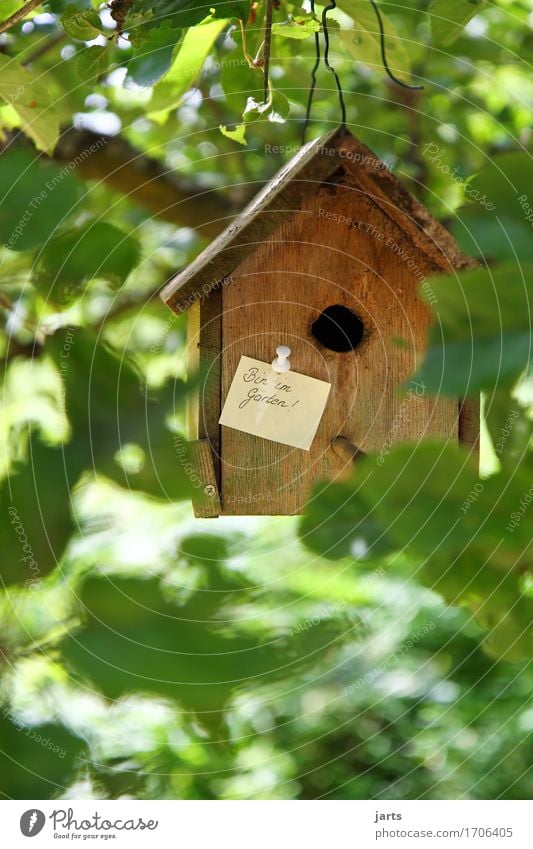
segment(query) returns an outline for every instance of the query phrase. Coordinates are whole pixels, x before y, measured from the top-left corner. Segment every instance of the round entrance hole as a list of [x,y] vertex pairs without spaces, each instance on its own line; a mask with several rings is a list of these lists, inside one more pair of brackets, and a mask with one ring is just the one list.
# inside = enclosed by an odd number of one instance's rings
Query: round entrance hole
[[364,326],[362,321],[353,311],[342,305],[333,305],[327,307],[312,324],[311,331],[314,338],[322,345],[328,349],[339,353],[352,351],[361,343],[364,333]]

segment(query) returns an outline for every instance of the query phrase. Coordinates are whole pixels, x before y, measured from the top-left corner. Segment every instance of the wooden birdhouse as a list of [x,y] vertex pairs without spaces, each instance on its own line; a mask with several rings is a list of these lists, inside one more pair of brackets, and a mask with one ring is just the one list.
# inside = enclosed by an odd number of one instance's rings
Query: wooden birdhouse
[[[385,455],[393,444],[435,437],[477,444],[478,426],[475,403],[428,396],[423,386],[404,387],[423,353],[431,317],[428,307],[417,295],[418,286],[425,286],[431,302],[430,276],[469,265],[450,235],[402,185],[380,159],[350,134],[336,131],[303,147],[231,225],[201,255],[166,286],[161,297],[175,313],[189,311],[191,370],[204,375],[190,418],[198,493],[195,505],[196,516],[257,514],[286,515],[299,514],[315,481],[339,477],[357,451]],[[275,355],[279,345],[290,348],[289,359]],[[273,358],[282,368],[273,370]]]

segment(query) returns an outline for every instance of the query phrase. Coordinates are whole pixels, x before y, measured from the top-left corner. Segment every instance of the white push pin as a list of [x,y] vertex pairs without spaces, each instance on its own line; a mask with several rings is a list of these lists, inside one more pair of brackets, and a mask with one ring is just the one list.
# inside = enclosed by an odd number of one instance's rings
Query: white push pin
[[276,372],[281,373],[289,371],[291,367],[289,359],[288,359],[291,353],[291,349],[287,346],[281,345],[276,348],[277,358],[272,363],[272,367]]

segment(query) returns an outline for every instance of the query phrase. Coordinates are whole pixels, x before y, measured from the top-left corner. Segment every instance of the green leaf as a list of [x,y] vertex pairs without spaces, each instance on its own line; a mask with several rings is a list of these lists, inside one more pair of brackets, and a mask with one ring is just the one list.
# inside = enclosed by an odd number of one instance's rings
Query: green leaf
[[290,113],[290,103],[287,97],[282,93],[277,90],[275,90],[270,101],[263,102],[251,96],[248,97],[243,113],[243,117],[246,123],[267,118],[270,122],[284,122]]
[[128,64],[128,78],[134,81],[138,86],[150,86],[162,77],[168,70],[172,62],[172,56],[181,35],[181,31],[173,28],[168,22],[164,22],[161,26],[137,29],[131,39],[133,49],[132,56]]
[[65,726],[53,723],[38,725],[30,724],[19,719],[8,705],[3,705],[0,711],[0,747],[5,767],[0,774],[0,793],[2,797],[21,800],[28,799],[52,799],[57,797],[64,798],[65,791],[75,778],[77,773],[82,771],[85,762],[86,750],[86,743],[74,734]]
[[302,40],[307,38],[315,33],[320,31],[320,25],[318,21],[311,16],[307,18],[299,17],[283,23],[272,23],[272,35],[291,39]]
[[114,226],[106,223],[86,223],[81,226],[48,242],[39,257],[34,270],[34,281],[46,297],[57,303],[64,303],[81,294],[82,284],[95,278],[104,279],[114,286],[120,286],[140,260],[140,248],[136,239]]
[[526,220],[527,212],[523,202],[528,200],[524,193],[533,181],[533,159],[529,153],[515,151],[494,156],[487,165],[478,172],[469,183],[469,189],[476,192],[476,197],[472,199],[475,204],[477,196],[487,200],[491,205],[490,210],[494,209],[495,215],[508,217],[521,221]]
[[519,403],[505,392],[493,392],[485,399],[484,416],[491,439],[496,457],[502,462],[509,460],[518,464],[524,456],[533,436],[533,423]]
[[226,57],[222,64],[220,77],[223,90],[229,107],[240,116],[243,111],[248,96],[253,95],[260,98],[263,87],[262,75],[250,68],[246,60],[240,51],[241,46],[237,34],[234,34],[239,46],[233,53]]
[[[337,32],[345,47],[354,58],[367,64],[374,70],[382,68],[382,60],[379,30],[375,14],[367,0],[344,0],[338,6],[353,19],[353,27],[347,28],[342,22],[340,28]],[[400,76],[408,74],[410,70],[410,60],[408,51],[404,45],[394,25],[386,15],[381,13],[386,36],[388,62],[393,72]],[[329,15],[334,18],[334,13]]]
[[103,46],[96,45],[83,49],[76,58],[76,71],[79,77],[84,81],[94,84],[102,74],[106,72],[110,64],[110,52],[107,45]]
[[462,272],[455,275],[440,275],[429,280],[420,289],[421,295],[427,299],[436,315],[437,320],[430,329],[427,354],[415,377],[424,383],[430,392],[457,395],[477,394],[480,390],[512,384],[526,367],[530,356],[531,304],[533,296],[532,272],[533,266],[509,263],[494,270],[482,268]]
[[76,39],[84,41],[90,41],[95,38],[103,32],[108,33],[102,25],[100,18],[95,9],[81,9],[73,4],[68,4],[61,16],[60,21],[62,27],[67,34]]
[[2,8],[2,19],[5,20],[11,16],[14,12],[21,8],[21,0],[4,0]]
[[164,78],[155,86],[149,106],[149,117],[160,123],[166,121],[170,111],[178,107],[184,95],[191,87],[199,76],[205,61],[210,52],[215,41],[227,24],[226,20],[208,22],[187,31],[176,56]]
[[134,11],[143,13],[152,12],[158,21],[169,20],[172,26],[179,28],[193,27],[206,19],[211,11],[218,19],[234,17],[246,21],[250,14],[250,0],[224,0],[207,4],[199,3],[195,0],[154,0],[135,0]]
[[427,11],[430,17],[433,42],[438,46],[448,46],[452,44],[472,17],[478,13],[485,5],[485,0],[432,0]]
[[4,54],[0,54],[0,98],[6,102],[18,116],[23,131],[35,144],[38,149],[51,154],[59,137],[59,122],[53,106],[52,99],[45,84],[39,77],[37,73],[27,69],[13,59]]
[[361,560],[387,555],[395,550],[382,525],[363,498],[359,490],[355,488],[353,482],[336,484],[319,484],[313,491],[300,524],[299,531],[300,536],[305,545],[321,556],[336,559],[351,555],[357,560]]
[[422,443],[415,445],[404,445],[392,450],[383,463],[381,458],[367,458],[362,466],[358,478],[362,478],[361,490],[365,503],[371,507],[388,536],[398,548],[408,548],[419,555],[436,557],[460,551],[471,539],[471,530],[461,511],[461,506],[479,481],[476,465],[465,450],[451,444]]
[[225,0],[224,1],[215,3],[214,6],[217,17],[231,17],[240,19],[246,22],[250,16],[251,5],[250,0]]
[[236,125],[233,129],[221,125],[219,128],[222,134],[226,137],[232,140],[237,142],[242,145],[246,146],[247,142],[245,137],[246,129],[247,124],[242,124]]
[[16,464],[2,484],[0,492],[0,534],[2,541],[2,555],[0,567],[1,582],[6,585],[17,584],[36,585],[55,568],[62,556],[73,529],[70,516],[70,487],[73,483],[65,469],[62,449],[45,446],[34,436],[29,442],[27,462]]
[[505,214],[501,216],[496,213],[483,213],[476,208],[470,207],[460,211],[454,220],[452,228],[455,237],[463,251],[469,255],[490,263],[499,260],[514,260],[518,257],[522,261],[533,261],[533,244],[532,231],[528,222],[522,222]]
[[[83,470],[92,470],[107,477],[123,487],[141,491],[168,501],[189,498],[197,480],[190,474],[185,439],[167,427],[167,419],[184,400],[186,387],[180,382],[171,383],[159,392],[148,395],[140,377],[129,358],[116,354],[92,333],[79,327],[54,334],[47,343],[47,349],[57,366],[64,382],[67,409],[73,432],[72,440],[64,447],[68,472],[77,479]],[[140,447],[145,461],[135,468],[117,461],[123,448]]]
[[26,149],[13,149],[6,150],[0,158],[0,196],[3,201],[0,205],[0,238],[3,244],[14,251],[21,251],[36,247],[49,239],[70,214],[76,211],[77,205],[83,194],[83,186],[72,174],[70,169],[64,168],[44,158],[39,158]]

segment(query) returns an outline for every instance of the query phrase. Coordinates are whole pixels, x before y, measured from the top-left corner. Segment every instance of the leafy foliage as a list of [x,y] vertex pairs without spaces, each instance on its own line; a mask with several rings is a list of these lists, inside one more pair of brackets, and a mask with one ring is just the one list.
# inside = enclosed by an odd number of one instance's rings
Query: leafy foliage
[[83,186],[71,173],[61,173],[60,166],[49,161],[37,159],[26,149],[13,149],[4,153],[0,161],[0,191],[4,200],[0,213],[0,238],[9,249],[15,251],[24,251],[44,244],[67,219],[74,210],[83,193]]
[[495,269],[477,269],[453,276],[443,276],[431,282],[431,290],[425,289],[426,299],[436,300],[435,309],[439,322],[432,327],[427,355],[417,377],[433,392],[454,395],[473,395],[483,389],[492,389],[498,386],[512,386],[527,367],[530,354],[530,306],[533,293],[531,267],[510,262]]
[[10,112],[15,114],[22,123],[28,136],[32,139],[38,149],[51,154],[59,137],[59,123],[49,94],[46,87],[36,75],[26,69],[16,61],[0,54],[0,97],[7,105],[3,111],[8,113],[5,118],[7,124],[11,123]]
[[40,253],[36,264],[34,278],[36,285],[42,289],[44,295],[59,303],[63,303],[80,294],[82,283],[96,279],[105,279],[114,286],[120,286],[139,262],[140,251],[138,243],[134,237],[128,235],[113,225],[97,222],[85,222],[81,227],[67,232],[49,241]]
[[[385,460],[369,458],[362,462],[353,484],[329,485],[313,499],[313,509],[303,521],[301,532],[306,542],[322,555],[333,557],[360,552],[364,560],[385,554],[397,556],[401,552],[411,556],[414,569],[429,587],[441,593],[448,602],[469,604],[476,617],[491,631],[488,642],[496,653],[511,658],[527,658],[532,635],[531,604],[519,585],[531,565],[531,538],[527,525],[519,524],[509,533],[511,518],[507,503],[518,503],[527,495],[532,468],[526,462],[517,470],[480,483],[476,468],[465,451],[444,444],[397,447]],[[510,501],[502,503],[502,490]]]
[[2,772],[0,791],[3,798],[22,799],[30,798],[35,799],[50,798],[65,790],[69,783],[74,778],[81,765],[84,752],[84,741],[72,733],[63,725],[50,723],[39,725],[30,725],[15,717],[11,717],[8,708],[4,707],[0,715],[0,746],[6,767]]

